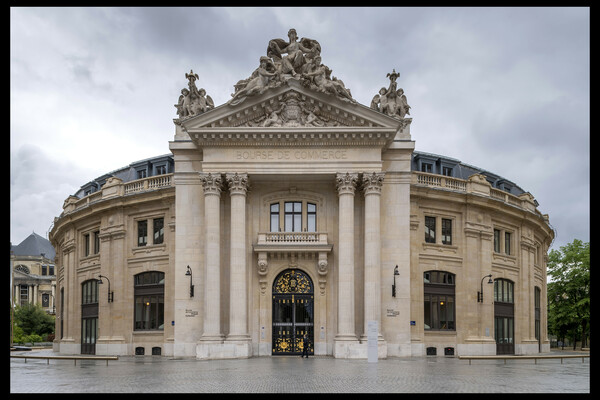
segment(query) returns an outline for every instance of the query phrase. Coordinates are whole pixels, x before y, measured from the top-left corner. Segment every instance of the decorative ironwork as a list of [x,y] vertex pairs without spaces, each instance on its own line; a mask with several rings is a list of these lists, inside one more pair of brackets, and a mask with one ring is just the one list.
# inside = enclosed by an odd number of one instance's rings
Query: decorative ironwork
[[314,331],[313,326],[314,306],[313,285],[310,277],[301,271],[290,269],[281,273],[275,280],[273,286],[272,351],[273,355],[300,355],[303,350],[303,337],[306,332],[309,338],[309,354],[313,354],[313,343]]
[[283,272],[275,281],[273,289],[273,293],[278,293],[282,294],[287,293],[293,293],[304,294],[313,293],[313,286],[309,277],[305,274],[303,272],[292,269]]

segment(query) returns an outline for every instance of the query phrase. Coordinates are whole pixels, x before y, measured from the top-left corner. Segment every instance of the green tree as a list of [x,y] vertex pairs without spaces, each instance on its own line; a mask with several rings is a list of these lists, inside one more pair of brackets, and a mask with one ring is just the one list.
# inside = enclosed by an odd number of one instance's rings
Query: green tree
[[42,336],[54,333],[54,328],[55,324],[54,317],[48,314],[38,305],[26,304],[28,305],[17,306],[15,307],[14,318],[15,323],[22,331],[24,335],[29,335],[36,334]]
[[562,338],[569,334],[575,344],[577,336],[581,335],[581,345],[585,348],[590,320],[590,247],[589,242],[584,242],[575,238],[572,243],[560,247],[560,251],[551,250],[548,256],[548,275],[552,278],[548,286],[548,319],[550,332]]

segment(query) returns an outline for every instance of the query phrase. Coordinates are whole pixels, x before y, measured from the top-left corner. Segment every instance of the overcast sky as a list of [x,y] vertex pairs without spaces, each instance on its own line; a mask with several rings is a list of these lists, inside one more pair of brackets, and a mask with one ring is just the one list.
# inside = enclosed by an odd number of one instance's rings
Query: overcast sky
[[11,8],[10,29],[10,187],[10,238],[15,246],[35,231],[45,238],[54,218],[62,212],[63,201],[90,180],[139,160],[169,153],[168,143],[174,136],[175,103],[187,82],[184,74],[192,70],[200,76],[198,83],[219,106],[229,100],[235,83],[249,76],[265,53],[269,39],[286,38],[289,28],[296,28],[299,38],[306,37],[320,41],[322,61],[350,89],[355,100],[367,106],[380,87],[390,84],[386,74],[394,69],[401,74],[396,83],[403,88],[411,108],[411,134],[416,150],[448,156],[492,172],[516,183],[535,197],[543,214],[548,214],[557,235],[553,247],[557,249],[576,238],[589,242],[590,210],[590,8],[238,8],[43,8]]

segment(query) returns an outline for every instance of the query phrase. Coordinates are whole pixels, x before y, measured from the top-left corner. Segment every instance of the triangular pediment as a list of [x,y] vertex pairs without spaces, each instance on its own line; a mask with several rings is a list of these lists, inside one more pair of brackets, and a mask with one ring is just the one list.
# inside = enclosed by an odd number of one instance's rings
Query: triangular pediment
[[326,141],[330,143],[373,144],[384,145],[410,124],[411,118],[396,119],[353,101],[312,90],[303,86],[297,80],[289,79],[286,84],[276,88],[270,88],[259,95],[247,98],[236,104],[227,103],[201,114],[179,121],[182,129],[200,146],[233,144],[233,142],[259,145],[295,142],[305,142],[310,143]]

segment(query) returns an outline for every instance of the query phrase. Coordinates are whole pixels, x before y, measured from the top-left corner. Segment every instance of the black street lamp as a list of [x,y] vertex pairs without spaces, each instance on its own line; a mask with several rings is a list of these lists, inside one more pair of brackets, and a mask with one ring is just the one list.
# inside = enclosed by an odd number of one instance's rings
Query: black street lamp
[[396,264],[394,271],[394,282],[392,288],[392,296],[395,297],[396,297],[396,276],[400,275],[399,274],[398,267]]
[[106,279],[108,282],[108,301],[109,303],[113,302],[114,298],[114,292],[111,292],[110,287],[110,280],[105,276],[99,275],[98,278],[97,283],[99,284],[103,284],[102,278]]
[[492,275],[490,274],[485,276],[484,276],[481,281],[481,289],[477,296],[477,301],[483,303],[483,281],[486,279],[484,278],[489,278],[488,284],[493,284]]
[[194,286],[192,283],[192,271],[188,264],[187,269],[187,270],[185,274],[186,276],[190,276],[190,297],[194,297]]

